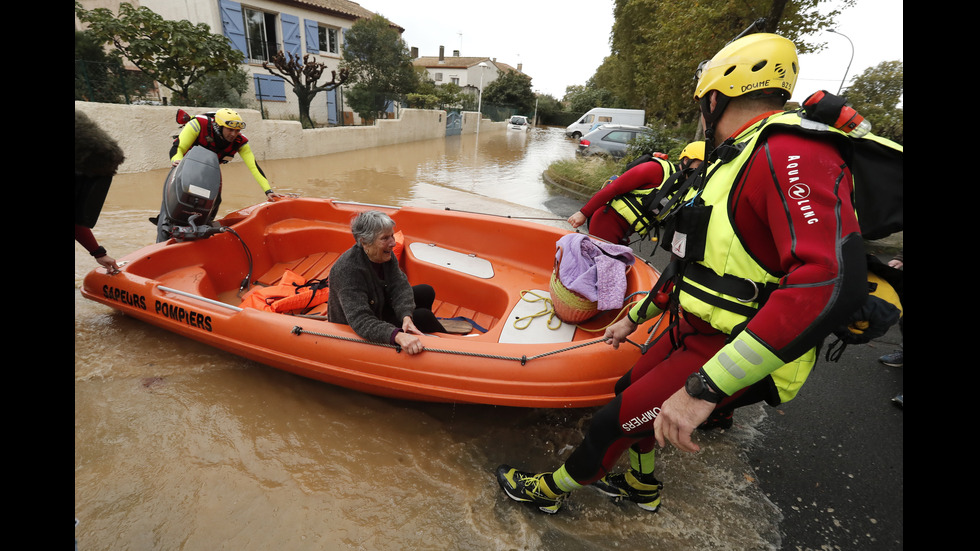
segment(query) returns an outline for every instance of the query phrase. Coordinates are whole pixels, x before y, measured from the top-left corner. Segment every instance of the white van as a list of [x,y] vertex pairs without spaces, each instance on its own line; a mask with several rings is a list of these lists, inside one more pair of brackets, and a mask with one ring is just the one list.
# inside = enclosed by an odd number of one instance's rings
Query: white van
[[565,136],[577,139],[601,125],[610,124],[618,124],[638,126],[645,126],[645,110],[631,109],[601,108],[593,108],[586,113],[576,122],[566,127]]

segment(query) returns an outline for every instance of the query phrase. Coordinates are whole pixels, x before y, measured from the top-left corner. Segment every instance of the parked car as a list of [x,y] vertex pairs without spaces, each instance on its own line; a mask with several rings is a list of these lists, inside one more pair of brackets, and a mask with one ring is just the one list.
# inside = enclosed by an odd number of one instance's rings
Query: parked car
[[644,126],[618,125],[604,125],[590,132],[581,138],[576,153],[583,156],[600,155],[606,155],[617,159],[625,156],[630,142],[640,134],[652,134],[652,130]]
[[528,120],[526,116],[520,116],[516,115],[511,117],[508,123],[508,129],[523,130],[527,130],[530,128]]

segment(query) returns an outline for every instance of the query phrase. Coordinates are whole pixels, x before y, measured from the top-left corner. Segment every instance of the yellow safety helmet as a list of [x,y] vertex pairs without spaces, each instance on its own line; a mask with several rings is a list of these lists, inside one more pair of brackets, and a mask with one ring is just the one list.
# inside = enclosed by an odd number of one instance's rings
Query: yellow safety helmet
[[727,97],[736,97],[761,90],[778,91],[786,96],[786,100],[791,97],[798,77],[799,65],[795,43],[779,35],[767,33],[755,33],[733,41],[720,50],[710,61],[701,64],[698,69],[697,82],[694,99],[698,100],[714,89]]
[[869,284],[869,294],[879,298],[893,305],[898,311],[901,317],[903,314],[903,307],[898,294],[890,283],[876,274],[869,272],[868,276]]
[[689,158],[687,159],[704,161],[705,153],[705,141],[696,141],[688,144],[682,151],[680,155],[680,159]]
[[240,115],[235,111],[227,108],[223,108],[216,111],[214,117],[216,123],[220,126],[235,130],[243,130],[245,127],[245,123]]

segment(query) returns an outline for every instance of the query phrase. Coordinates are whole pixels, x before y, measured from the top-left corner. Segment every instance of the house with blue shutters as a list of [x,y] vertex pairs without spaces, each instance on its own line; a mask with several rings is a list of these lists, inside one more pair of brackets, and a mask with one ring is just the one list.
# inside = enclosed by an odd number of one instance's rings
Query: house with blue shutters
[[[131,4],[147,7],[166,19],[181,20],[208,24],[212,32],[226,35],[233,47],[244,53],[246,70],[251,74],[250,104],[254,98],[254,107],[277,113],[276,117],[298,116],[298,106],[295,95],[281,78],[271,74],[262,67],[262,63],[270,60],[280,50],[301,57],[309,53],[329,68],[320,82],[329,81],[329,71],[336,71],[341,63],[345,31],[358,19],[374,17],[374,13],[355,2],[346,0],[188,0],[177,2],[170,0],[128,0]],[[317,95],[311,107],[311,116],[319,123],[350,124],[353,114],[343,106],[343,87]],[[80,0],[85,8],[114,7],[104,0]]]

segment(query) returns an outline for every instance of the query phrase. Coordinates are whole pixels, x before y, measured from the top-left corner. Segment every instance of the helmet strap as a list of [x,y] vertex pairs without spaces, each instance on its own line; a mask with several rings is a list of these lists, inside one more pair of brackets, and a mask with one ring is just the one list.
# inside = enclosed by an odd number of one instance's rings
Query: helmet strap
[[716,146],[716,130],[717,122],[721,117],[726,109],[731,99],[727,96],[714,90],[715,106],[714,110],[711,109],[711,93],[706,94],[700,98],[699,103],[705,126],[704,130],[706,146],[706,157]]
[[213,134],[217,140],[221,143],[228,143],[223,134],[222,126],[215,120],[212,124],[213,124]]

